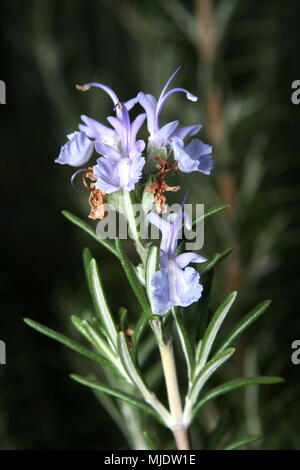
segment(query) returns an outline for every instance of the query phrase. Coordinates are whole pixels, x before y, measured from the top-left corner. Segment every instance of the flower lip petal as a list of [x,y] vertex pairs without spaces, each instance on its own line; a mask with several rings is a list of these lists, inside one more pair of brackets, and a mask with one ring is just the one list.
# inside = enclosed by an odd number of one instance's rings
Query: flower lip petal
[[134,158],[124,157],[114,160],[110,157],[106,158],[98,158],[97,163],[93,168],[93,173],[96,179],[95,188],[103,190],[108,194],[122,189],[129,191],[133,189],[135,184],[139,181],[145,161],[143,157],[138,156]]
[[86,136],[84,132],[80,131],[74,131],[76,132],[67,135],[68,141],[63,147],[62,145],[58,158],[55,159],[55,163],[63,164],[67,164],[74,167],[78,167],[84,165],[90,158],[94,147],[94,143]]
[[175,137],[176,137],[183,140],[184,139],[187,137],[189,137],[193,136],[199,132],[203,126],[199,124],[200,125],[195,124],[197,125],[185,126],[183,126],[177,129],[175,129],[173,133],[170,137],[171,139]]
[[199,171],[203,173],[208,175],[213,167],[212,152],[212,147],[206,144],[198,139],[193,139],[185,148],[183,140],[175,136],[172,139],[171,146],[173,150],[174,154],[174,158],[178,163],[178,168],[185,173],[189,173],[195,171]]
[[153,300],[154,310],[156,314],[163,315],[167,313],[170,309],[172,305],[170,299],[169,279],[168,272],[166,268],[162,268],[153,275],[151,282],[152,291],[151,292],[151,296]]
[[207,261],[208,260],[204,257],[195,253],[191,252],[186,252],[176,256],[175,260],[177,264],[180,268],[184,268],[190,263],[202,263]]

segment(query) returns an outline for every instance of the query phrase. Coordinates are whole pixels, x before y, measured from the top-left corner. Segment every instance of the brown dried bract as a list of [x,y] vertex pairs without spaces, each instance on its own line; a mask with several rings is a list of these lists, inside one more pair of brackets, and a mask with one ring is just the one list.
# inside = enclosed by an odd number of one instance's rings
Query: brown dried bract
[[[89,199],[89,203],[91,207],[91,211],[88,218],[95,219],[103,219],[106,215],[105,206],[104,208],[105,198],[105,192],[99,189],[95,188],[95,183],[96,179],[93,174],[93,169],[89,167],[83,175],[83,183],[90,193]],[[91,183],[87,183],[86,178],[87,178],[93,181]]]
[[154,194],[155,204],[156,209],[159,214],[166,213],[167,211],[166,197],[164,194],[165,191],[172,191],[174,192],[180,189],[180,186],[170,186],[165,182],[166,173],[170,171],[177,171],[177,160],[169,163],[159,156],[153,157],[156,161],[156,167],[160,171],[158,171],[152,184],[146,188],[146,192]]

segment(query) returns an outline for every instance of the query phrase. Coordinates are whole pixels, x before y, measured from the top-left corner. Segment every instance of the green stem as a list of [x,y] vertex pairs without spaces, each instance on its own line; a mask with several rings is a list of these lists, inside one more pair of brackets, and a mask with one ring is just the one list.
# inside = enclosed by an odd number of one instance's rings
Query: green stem
[[145,264],[147,251],[141,238],[139,232],[137,228],[137,224],[133,207],[132,196],[132,192],[127,191],[123,190],[123,203],[124,213],[128,223],[130,234],[133,239],[136,246],[137,251],[144,265]]

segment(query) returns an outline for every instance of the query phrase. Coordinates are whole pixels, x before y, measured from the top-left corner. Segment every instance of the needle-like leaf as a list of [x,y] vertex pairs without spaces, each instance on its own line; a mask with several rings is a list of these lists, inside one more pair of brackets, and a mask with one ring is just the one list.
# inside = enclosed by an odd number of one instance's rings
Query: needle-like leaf
[[84,347],[73,340],[52,329],[41,324],[35,321],[25,317],[24,321],[27,325],[31,327],[37,331],[55,340],[71,349],[84,356],[99,363],[100,365],[108,366],[109,364],[104,358]]
[[94,228],[70,212],[66,210],[63,210],[62,213],[65,217],[75,225],[83,230],[87,233],[93,238],[101,244],[112,253],[116,256],[117,256],[116,250],[115,249],[112,243],[105,239],[100,238],[97,234]]
[[81,384],[112,396],[116,398],[124,401],[130,404],[135,407],[137,407],[159,420],[161,422],[159,415],[147,404],[143,401],[129,394],[117,389],[106,386],[97,381],[75,374],[71,374],[70,377],[74,380]]

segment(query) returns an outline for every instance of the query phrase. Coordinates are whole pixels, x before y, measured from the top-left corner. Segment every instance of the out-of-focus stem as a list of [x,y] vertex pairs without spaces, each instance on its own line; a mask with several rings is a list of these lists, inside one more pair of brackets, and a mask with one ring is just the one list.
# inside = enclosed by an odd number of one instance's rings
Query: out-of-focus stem
[[204,60],[208,60],[210,61],[214,60],[215,54],[214,26],[213,23],[213,11],[212,4],[211,0],[196,0],[196,10],[198,21],[198,39],[199,54]]
[[173,342],[169,341],[166,343],[161,343],[159,346],[162,362],[166,386],[170,411],[172,418],[172,430],[178,450],[190,450],[190,446],[189,442],[187,429],[183,421],[183,413],[178,383],[172,343]]
[[[205,111],[206,109],[208,134],[214,148],[223,157],[218,161],[220,169],[217,181],[220,195],[223,201],[227,203],[230,207],[227,213],[230,218],[230,223],[234,222],[237,214],[238,202],[238,194],[236,180],[234,173],[228,167],[227,156],[231,155],[224,127],[224,114],[223,105],[221,97],[221,91],[214,80],[214,70],[217,57],[216,37],[214,19],[214,4],[213,0],[195,0],[195,7],[197,19],[198,33],[198,51],[201,62],[201,75],[203,80]],[[227,284],[224,289],[226,292],[237,289],[241,281],[241,261],[239,253],[239,241],[237,236],[232,232],[233,239],[230,244],[234,247],[234,253],[227,262],[225,279],[227,279]]]

